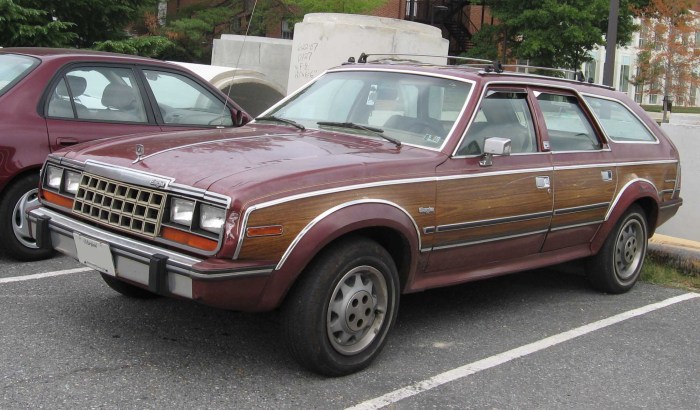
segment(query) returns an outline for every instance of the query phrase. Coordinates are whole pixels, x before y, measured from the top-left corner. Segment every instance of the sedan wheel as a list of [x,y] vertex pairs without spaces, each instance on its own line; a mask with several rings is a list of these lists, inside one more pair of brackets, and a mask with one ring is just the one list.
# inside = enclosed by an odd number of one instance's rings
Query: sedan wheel
[[375,241],[360,237],[351,237],[333,244],[321,253],[302,274],[286,299],[282,313],[282,329],[291,355],[304,367],[324,375],[333,376],[347,375],[367,367],[378,355],[385,343],[387,335],[397,315],[399,298],[399,281],[396,267],[389,253]]

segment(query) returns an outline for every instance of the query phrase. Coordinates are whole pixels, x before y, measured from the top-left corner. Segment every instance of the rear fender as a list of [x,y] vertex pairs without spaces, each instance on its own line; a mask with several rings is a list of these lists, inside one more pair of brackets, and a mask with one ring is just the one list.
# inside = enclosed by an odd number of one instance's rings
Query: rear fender
[[647,216],[649,236],[653,235],[657,224],[660,199],[656,186],[650,181],[646,179],[634,179],[626,184],[620,191],[613,202],[606,216],[605,220],[591,242],[591,250],[594,254],[598,252],[606,239],[615,226],[617,222],[629,208],[631,206],[636,203],[640,202]]

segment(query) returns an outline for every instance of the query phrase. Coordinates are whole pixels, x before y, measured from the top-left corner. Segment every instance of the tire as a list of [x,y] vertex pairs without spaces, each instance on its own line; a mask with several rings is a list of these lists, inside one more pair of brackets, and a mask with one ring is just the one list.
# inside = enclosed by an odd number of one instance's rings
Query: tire
[[635,205],[628,210],[618,222],[605,241],[599,253],[588,260],[586,271],[587,276],[593,287],[604,292],[616,294],[623,293],[631,289],[638,279],[646,254],[648,238],[647,220],[643,211],[639,206]]
[[101,277],[108,286],[119,293],[123,295],[131,298],[144,299],[155,298],[159,297],[159,295],[139,287],[119,280],[107,274],[100,272]]
[[35,240],[30,237],[27,216],[20,211],[24,206],[38,203],[37,191],[39,180],[39,173],[32,173],[21,177],[12,183],[2,194],[0,201],[0,247],[4,250],[6,255],[12,258],[23,261],[36,261],[49,258],[55,254],[53,249],[42,249],[37,246]]
[[282,330],[290,355],[305,368],[326,376],[341,376],[356,372],[366,367],[377,357],[385,343],[386,337],[396,318],[399,304],[399,281],[396,267],[389,253],[375,241],[360,237],[352,237],[333,244],[320,255],[302,274],[288,296],[283,307],[281,321]]

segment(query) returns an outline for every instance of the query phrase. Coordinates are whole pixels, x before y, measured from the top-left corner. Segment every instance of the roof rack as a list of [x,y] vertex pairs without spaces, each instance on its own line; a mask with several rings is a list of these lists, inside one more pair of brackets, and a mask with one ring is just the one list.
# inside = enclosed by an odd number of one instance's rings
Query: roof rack
[[[347,63],[407,63],[424,66],[432,66],[448,68],[462,68],[478,70],[480,75],[493,74],[500,74],[506,72],[506,69],[512,69],[507,71],[507,75],[518,76],[548,78],[555,78],[562,81],[581,83],[587,83],[593,86],[609,89],[615,88],[604,85],[596,84],[591,81],[586,81],[583,71],[566,69],[515,64],[510,64],[504,65],[498,60],[494,61],[483,59],[467,57],[420,54],[394,53],[375,53],[369,54],[363,52],[356,61],[354,57],[349,58]],[[455,61],[455,64],[442,65],[422,62],[408,58],[395,58],[397,57],[416,57],[443,58],[449,61]],[[574,78],[567,78],[556,75],[536,74],[528,72],[531,70],[536,70],[542,72],[549,72],[567,75],[571,75]],[[368,62],[368,58],[373,56],[391,57]],[[517,71],[524,68],[525,72]],[[466,62],[458,65],[457,62]]]

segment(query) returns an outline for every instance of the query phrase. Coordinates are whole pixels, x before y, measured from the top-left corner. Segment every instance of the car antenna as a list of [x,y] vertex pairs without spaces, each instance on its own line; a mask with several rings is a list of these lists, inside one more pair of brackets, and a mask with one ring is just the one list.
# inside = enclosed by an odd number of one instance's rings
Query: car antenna
[[[249,32],[250,27],[255,13],[258,0],[255,0],[253,4],[253,8],[250,16],[248,22],[244,36],[243,42],[240,49],[239,54],[236,61],[235,68],[232,75],[231,82],[229,86],[226,94],[227,98],[225,101],[220,117],[220,122],[218,127],[223,127],[223,122],[224,114],[228,108],[227,106],[230,96],[236,74],[239,68],[240,61],[246,42]],[[236,116],[234,126],[242,126],[242,115],[241,110],[238,110]]]

